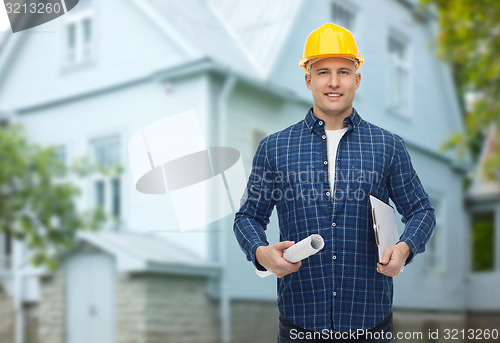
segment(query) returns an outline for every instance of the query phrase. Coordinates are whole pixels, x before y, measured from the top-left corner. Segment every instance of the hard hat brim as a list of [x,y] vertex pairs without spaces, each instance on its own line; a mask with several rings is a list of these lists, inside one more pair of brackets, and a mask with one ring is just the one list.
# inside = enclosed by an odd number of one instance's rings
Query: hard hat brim
[[359,70],[364,61],[364,55],[341,54],[323,54],[321,55],[310,56],[307,58],[303,58],[299,60],[299,64],[302,69],[307,73],[309,74],[309,71],[307,70],[307,66],[310,61],[316,59],[324,58],[333,57],[345,58],[357,61],[358,64],[356,68],[356,72]]

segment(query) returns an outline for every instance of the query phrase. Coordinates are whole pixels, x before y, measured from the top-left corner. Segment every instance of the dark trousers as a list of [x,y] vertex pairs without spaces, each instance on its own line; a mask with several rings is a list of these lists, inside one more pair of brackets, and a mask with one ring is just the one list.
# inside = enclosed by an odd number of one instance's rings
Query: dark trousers
[[318,343],[322,342],[341,343],[353,342],[376,343],[393,343],[393,317],[391,312],[379,325],[362,333],[357,331],[350,333],[340,333],[330,332],[326,330],[319,333],[315,333],[300,327],[291,322],[282,315],[279,316],[279,322],[278,343]]

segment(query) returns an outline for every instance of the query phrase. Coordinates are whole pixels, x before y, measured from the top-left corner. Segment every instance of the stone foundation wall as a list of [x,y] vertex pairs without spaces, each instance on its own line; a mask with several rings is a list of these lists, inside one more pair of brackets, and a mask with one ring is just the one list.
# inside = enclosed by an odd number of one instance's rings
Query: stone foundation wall
[[40,288],[40,302],[37,310],[38,314],[38,342],[49,343],[65,343],[66,328],[65,315],[66,296],[65,295],[66,289],[65,274],[61,269],[49,276],[41,277]]
[[123,274],[116,275],[115,314],[115,337],[116,343],[130,343],[134,342],[141,343],[146,342],[142,339],[145,331],[145,324],[144,317],[145,313],[146,291],[146,285],[141,277],[134,277]]
[[0,343],[15,343],[15,313],[14,304],[12,298],[4,292],[4,291],[0,286]]
[[231,330],[232,342],[245,343],[269,343],[276,342],[278,329],[278,318],[279,314],[276,301],[263,301],[241,300],[231,300]]
[[[467,321],[466,325],[467,329],[473,329],[476,336],[476,338],[480,337],[476,335],[480,335],[482,339],[476,339],[467,340],[466,342],[499,342],[500,340],[500,311],[486,312],[467,312]],[[499,337],[495,339],[486,336],[486,331],[489,331],[490,335],[493,329],[496,329]]]
[[37,301],[32,303],[26,303],[24,306],[25,334],[24,332],[25,338],[25,342],[34,343],[45,343],[39,340],[39,332],[38,334],[39,326],[39,305]]
[[[394,309],[394,330],[395,338],[397,338],[398,333],[404,336],[394,341],[399,342],[442,342],[447,341],[444,339],[447,329],[451,335],[452,330],[461,330],[465,328],[466,324],[466,317],[464,312],[429,311]],[[465,341],[460,339],[449,340],[458,343]]]
[[217,304],[208,298],[206,278],[200,277],[165,275],[159,274],[139,274],[135,275],[123,275],[117,278],[116,310],[116,343],[214,343],[219,342],[219,326]]
[[[144,274],[118,274],[116,278],[115,293],[116,298],[115,319],[115,343],[220,343],[220,331],[219,304],[217,299],[211,299],[207,293],[207,281],[206,277],[181,276],[148,273]],[[400,333],[404,334],[395,342],[430,342],[443,341],[446,330],[460,331],[464,329],[500,329],[500,312],[467,312],[426,311],[394,309],[394,325],[395,335]],[[31,343],[65,343],[65,279],[63,271],[60,270],[50,276],[42,277],[40,285],[40,304],[29,304],[25,306],[27,334],[31,336]],[[278,325],[278,309],[275,301],[264,301],[231,299],[231,343],[268,343],[276,341]],[[15,343],[15,313],[12,299],[0,289],[0,343]],[[467,343],[470,341],[459,337],[452,342]],[[431,334],[435,332],[440,332],[436,341]],[[486,342],[495,341],[482,339]]]

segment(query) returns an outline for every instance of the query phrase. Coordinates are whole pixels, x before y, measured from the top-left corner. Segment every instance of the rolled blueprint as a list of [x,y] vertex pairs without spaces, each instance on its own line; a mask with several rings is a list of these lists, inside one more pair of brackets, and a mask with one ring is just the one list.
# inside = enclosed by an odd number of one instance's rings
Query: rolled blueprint
[[[292,263],[296,263],[310,256],[315,254],[324,248],[324,241],[322,237],[318,234],[313,234],[284,250],[283,257],[288,261]],[[266,277],[273,274],[272,272],[268,271],[264,271],[256,270],[257,275],[261,277]]]

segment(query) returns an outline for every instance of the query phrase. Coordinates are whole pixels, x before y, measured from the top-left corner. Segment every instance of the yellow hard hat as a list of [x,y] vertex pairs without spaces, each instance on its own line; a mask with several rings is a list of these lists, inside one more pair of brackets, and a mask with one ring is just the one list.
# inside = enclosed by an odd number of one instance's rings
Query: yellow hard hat
[[344,57],[352,60],[357,64],[356,71],[358,71],[364,61],[364,56],[360,55],[358,47],[353,35],[350,31],[340,26],[330,23],[326,23],[310,33],[305,42],[303,56],[299,61],[300,67],[307,73],[309,73],[308,68],[309,62],[314,59],[329,57]]

